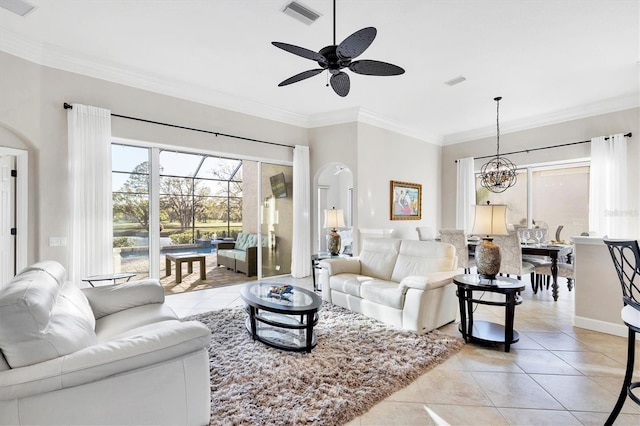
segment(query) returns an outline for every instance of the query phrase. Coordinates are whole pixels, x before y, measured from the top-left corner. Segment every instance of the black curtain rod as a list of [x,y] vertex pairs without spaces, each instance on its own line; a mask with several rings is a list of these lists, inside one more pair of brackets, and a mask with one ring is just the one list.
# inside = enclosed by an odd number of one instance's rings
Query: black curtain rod
[[[223,136],[247,141],[260,143],[284,147],[290,148],[294,148],[293,146],[289,145],[266,141],[259,140],[251,138],[244,137],[233,135],[212,131],[194,128],[172,124],[155,121],[139,118],[111,113],[111,116],[121,118],[137,121],[153,124],[176,128],[198,132],[212,134],[216,136]],[[74,107],[70,104],[63,102],[64,109],[71,109]]]
[[[533,151],[550,149],[555,148],[568,146],[587,143],[591,142],[589,139],[584,141],[574,142],[544,147],[534,148],[524,150],[516,151],[505,153],[499,154],[502,156],[523,153],[528,153]],[[474,157],[474,160],[481,159],[492,158],[497,155],[485,155],[487,156]],[[622,135],[625,137],[631,137],[633,133],[629,132],[629,133]],[[609,137],[605,137],[605,140],[609,140]],[[455,160],[456,163],[459,160]]]

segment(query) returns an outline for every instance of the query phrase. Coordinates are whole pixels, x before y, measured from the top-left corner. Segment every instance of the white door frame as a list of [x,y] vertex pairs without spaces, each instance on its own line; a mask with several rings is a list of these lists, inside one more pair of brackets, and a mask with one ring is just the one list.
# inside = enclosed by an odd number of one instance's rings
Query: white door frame
[[16,157],[16,168],[17,172],[16,183],[16,215],[15,220],[17,232],[16,237],[16,270],[19,271],[25,268],[28,263],[28,189],[28,151],[0,146],[0,155],[10,155]]

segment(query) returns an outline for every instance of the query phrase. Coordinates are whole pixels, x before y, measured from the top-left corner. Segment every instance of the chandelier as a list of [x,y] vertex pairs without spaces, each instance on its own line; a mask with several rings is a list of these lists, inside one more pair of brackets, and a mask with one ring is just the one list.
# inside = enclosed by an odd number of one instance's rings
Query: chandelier
[[481,179],[481,186],[486,188],[490,191],[496,193],[500,193],[515,185],[517,179],[516,166],[509,159],[500,156],[500,152],[499,141],[500,137],[499,116],[499,102],[503,97],[497,97],[493,99],[497,102],[497,151],[496,156],[481,167],[480,177]]

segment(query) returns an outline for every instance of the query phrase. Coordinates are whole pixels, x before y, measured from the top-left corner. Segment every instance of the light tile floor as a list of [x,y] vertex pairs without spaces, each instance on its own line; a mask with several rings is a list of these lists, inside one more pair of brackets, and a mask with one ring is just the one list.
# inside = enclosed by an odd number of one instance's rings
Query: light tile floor
[[[522,294],[524,302],[516,308],[515,327],[520,333],[520,341],[512,345],[510,354],[503,352],[503,348],[468,344],[456,355],[422,376],[409,386],[393,394],[366,413],[350,422],[348,426],[384,425],[603,425],[617,398],[626,364],[626,339],[579,328],[573,326],[574,291],[568,292],[564,280],[560,281],[560,299],[554,303],[549,290],[533,295],[528,278],[523,278],[527,288]],[[181,317],[227,307],[242,306],[238,285],[166,296],[167,302]],[[628,399],[615,425],[640,425],[640,407]],[[479,305],[473,317],[502,323],[504,317],[503,308]],[[280,277],[269,281],[291,284],[312,289],[312,278],[299,279]],[[445,332],[460,336],[454,322],[440,329]],[[640,380],[640,355],[636,359],[636,380]],[[637,343],[636,353],[640,354],[640,344]]]

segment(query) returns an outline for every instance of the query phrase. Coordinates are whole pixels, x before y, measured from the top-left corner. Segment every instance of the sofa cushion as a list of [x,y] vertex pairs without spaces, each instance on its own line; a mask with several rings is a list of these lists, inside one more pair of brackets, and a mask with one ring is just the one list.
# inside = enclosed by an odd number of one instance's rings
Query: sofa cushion
[[404,277],[415,275],[427,275],[434,272],[447,271],[455,270],[457,262],[454,245],[433,241],[403,240],[401,244],[393,272],[391,276],[392,281],[400,282]]
[[364,276],[357,274],[347,273],[343,273],[331,277],[329,286],[333,290],[339,291],[339,292],[352,295],[357,297],[361,297],[360,291],[361,284],[372,280],[371,277]]
[[36,270],[43,271],[52,277],[57,282],[59,286],[62,286],[66,280],[66,269],[58,262],[49,260],[35,263],[27,267],[21,271],[21,273]]
[[258,243],[258,239],[257,234],[249,234],[247,238],[245,247],[244,248],[245,250],[250,247],[257,247]]
[[217,255],[220,256],[231,258],[235,258],[235,253],[234,249],[220,249],[217,251]]
[[60,296],[65,298],[80,311],[91,323],[91,328],[95,329],[95,321],[93,312],[87,299],[80,288],[75,285],[70,285],[70,283],[66,283],[67,274],[65,269],[59,262],[48,260],[35,263],[22,270],[20,274],[31,271],[41,271],[47,274],[53,278],[61,289]]
[[366,300],[379,304],[399,309],[402,309],[404,305],[405,291],[396,282],[381,280],[370,280],[363,284],[360,289],[361,297]]
[[148,278],[142,280],[134,281],[118,284],[86,288],[82,289],[83,293],[87,298],[90,304],[95,318],[99,319],[105,316],[134,307],[148,304],[163,303],[165,299],[164,290],[158,279],[152,279]]
[[0,348],[8,364],[13,368],[34,364],[62,356],[95,344],[96,336],[93,327],[93,315],[87,318],[86,309],[77,306],[83,294],[75,291],[73,283],[65,282],[62,286],[53,275],[41,269],[31,269],[16,276],[0,292]]
[[361,265],[361,274],[367,276],[386,280],[390,280],[398,254],[400,246],[401,240],[397,239],[363,239],[362,249],[358,257]]
[[239,250],[243,250],[246,249],[248,242],[249,234],[243,233],[239,233],[236,239],[234,248]]
[[235,259],[239,261],[244,262],[246,261],[246,251],[234,250],[234,254],[233,252],[232,255]]
[[127,337],[135,328],[158,322],[178,319],[175,313],[170,307],[163,303],[152,303],[126,309],[100,318],[96,323],[96,329],[97,341],[102,342],[117,338]]

